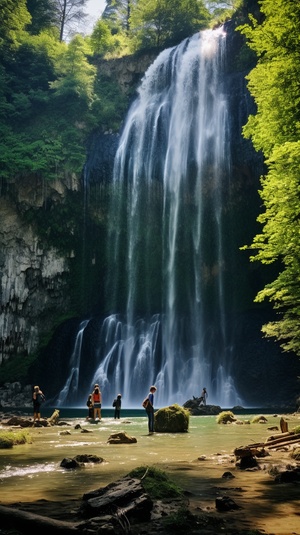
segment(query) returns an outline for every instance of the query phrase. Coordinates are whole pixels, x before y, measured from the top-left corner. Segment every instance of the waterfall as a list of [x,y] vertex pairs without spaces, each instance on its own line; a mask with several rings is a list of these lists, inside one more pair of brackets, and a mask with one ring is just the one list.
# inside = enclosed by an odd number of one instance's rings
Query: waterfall
[[[89,365],[89,387],[96,381],[101,386],[104,406],[109,406],[119,391],[125,407],[139,407],[151,384],[157,385],[156,406],[182,402],[199,395],[204,385],[208,391],[208,403],[228,407],[242,402],[235,388],[232,373],[234,346],[234,329],[229,321],[234,297],[226,282],[230,274],[230,225],[226,208],[229,202],[230,164],[230,133],[227,98],[223,80],[226,46],[226,36],[222,29],[206,30],[161,53],[147,71],[126,119],[116,155],[110,195],[109,229],[107,243],[107,263],[109,267],[105,284],[107,317],[98,324],[98,339],[93,358],[93,366]],[[77,401],[85,401],[88,391],[77,395]]]

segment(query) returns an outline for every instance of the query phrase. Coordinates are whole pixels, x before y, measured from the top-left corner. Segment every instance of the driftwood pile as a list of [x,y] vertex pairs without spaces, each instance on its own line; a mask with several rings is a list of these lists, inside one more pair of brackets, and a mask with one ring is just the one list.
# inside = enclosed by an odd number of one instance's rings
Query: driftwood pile
[[281,417],[280,426],[283,433],[270,436],[263,442],[252,444],[235,448],[234,453],[238,462],[237,465],[242,469],[246,469],[258,467],[257,458],[270,455],[269,450],[282,450],[289,449],[294,444],[300,444],[300,431],[298,434],[294,431],[288,431],[288,423]]

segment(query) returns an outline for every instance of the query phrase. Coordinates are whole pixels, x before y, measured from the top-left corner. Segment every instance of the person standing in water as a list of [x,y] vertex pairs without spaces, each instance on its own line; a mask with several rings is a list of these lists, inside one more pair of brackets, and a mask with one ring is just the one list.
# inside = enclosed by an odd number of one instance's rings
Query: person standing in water
[[114,414],[114,419],[120,419],[121,401],[121,394],[118,394],[117,398],[113,400],[113,405],[115,409]]
[[88,398],[86,403],[88,408],[88,415],[86,419],[93,419],[94,415],[94,411],[92,399],[92,394],[89,394]]
[[95,386],[92,395],[92,401],[94,412],[94,420],[101,420],[101,411],[102,399],[102,395],[98,384],[95,384]]
[[154,393],[155,393],[157,389],[155,386],[151,386],[150,389],[148,396],[148,403],[146,409],[147,414],[148,418],[148,429],[150,435],[154,432]]
[[45,401],[45,397],[39,386],[34,386],[32,399],[33,403],[33,424],[34,426],[36,422],[39,424],[41,416],[40,412],[40,408],[41,404]]

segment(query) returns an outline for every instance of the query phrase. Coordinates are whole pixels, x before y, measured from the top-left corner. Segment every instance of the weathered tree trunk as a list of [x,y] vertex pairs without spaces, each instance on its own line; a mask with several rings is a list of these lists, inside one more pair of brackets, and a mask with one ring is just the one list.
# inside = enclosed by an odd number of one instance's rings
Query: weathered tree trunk
[[17,529],[22,532],[40,535],[49,535],[53,535],[54,532],[60,535],[72,535],[81,533],[76,524],[57,520],[32,513],[23,511],[10,507],[0,505],[0,523],[1,527],[11,527]]

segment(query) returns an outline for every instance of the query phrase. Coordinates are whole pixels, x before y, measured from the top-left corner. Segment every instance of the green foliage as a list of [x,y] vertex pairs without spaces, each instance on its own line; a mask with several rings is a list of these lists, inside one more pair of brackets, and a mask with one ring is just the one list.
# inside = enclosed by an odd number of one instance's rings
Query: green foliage
[[25,26],[30,22],[31,18],[26,6],[26,0],[18,0],[18,3],[14,0],[0,0],[0,10],[1,14],[0,23],[0,51],[6,51],[10,48],[15,48],[21,40],[23,35]]
[[124,46],[126,42],[125,36],[123,36],[122,32],[112,33],[110,25],[100,18],[94,27],[93,31],[90,37],[90,42],[93,53],[99,55],[108,57],[113,56],[120,55],[120,51]]
[[162,48],[177,44],[185,38],[208,26],[211,17],[203,2],[198,0],[161,0],[159,3],[154,0],[139,0],[136,4],[132,6],[131,13],[130,26],[131,36],[134,40],[136,49],[156,47]]
[[56,61],[55,70],[57,77],[55,81],[50,84],[51,89],[54,90],[55,97],[64,99],[65,104],[71,98],[72,106],[76,105],[76,111],[80,111],[82,105],[87,107],[93,97],[93,84],[96,72],[95,67],[89,63],[87,57],[91,52],[88,42],[78,34],[62,52]]
[[235,421],[236,419],[232,411],[223,411],[217,416],[216,420],[218,424],[226,424]]
[[261,23],[253,17],[251,25],[245,25],[239,29],[246,37],[251,48],[257,53],[258,63],[248,76],[248,87],[257,105],[257,114],[249,117],[248,123],[244,128],[244,135],[252,140],[254,147],[265,155],[268,172],[261,180],[261,189],[260,194],[263,201],[264,211],[258,216],[258,221],[262,226],[262,232],[255,237],[252,244],[243,248],[254,251],[250,261],[259,261],[263,264],[279,263],[278,277],[258,293],[255,301],[260,302],[267,298],[278,313],[278,319],[263,326],[262,330],[265,335],[279,340],[281,347],[286,351],[292,351],[300,355],[299,307],[300,287],[299,273],[300,263],[300,242],[298,228],[298,222],[300,213],[299,178],[300,152],[300,108],[299,85],[300,59],[299,54],[300,36],[300,3],[294,2],[277,1],[275,10],[272,0],[265,0],[260,7],[264,17]]
[[95,90],[98,96],[94,101],[92,105],[92,113],[97,117],[101,117],[101,122],[105,129],[112,129],[116,131],[119,129],[122,122],[128,106],[128,98],[121,90],[114,77],[100,73],[97,77],[95,84]]
[[0,430],[0,449],[9,449],[13,447],[15,445],[20,445],[33,442],[32,441],[32,439],[28,431],[20,430],[22,431],[6,431]]
[[173,498],[178,498],[183,497],[183,490],[170,480],[164,472],[154,467],[145,466],[141,466],[133,470],[128,475],[133,478],[141,479],[146,492],[147,492],[152,500],[159,500]]
[[32,34],[37,35],[42,31],[49,28],[54,27],[58,27],[58,22],[57,3],[52,0],[26,0],[27,8],[31,16],[31,20],[26,28],[28,32]]
[[296,433],[294,434],[299,434],[300,432],[300,425],[296,426],[292,429],[292,432]]

